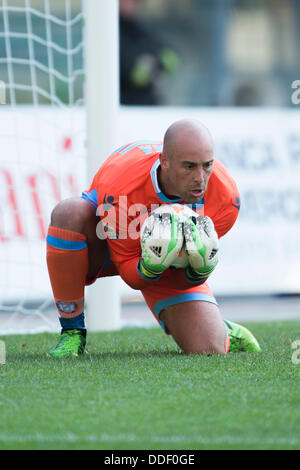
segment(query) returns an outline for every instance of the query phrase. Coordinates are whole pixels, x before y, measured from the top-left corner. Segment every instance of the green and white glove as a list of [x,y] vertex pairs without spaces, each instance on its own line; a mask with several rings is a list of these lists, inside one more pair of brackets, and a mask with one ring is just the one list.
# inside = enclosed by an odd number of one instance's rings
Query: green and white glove
[[189,261],[189,265],[185,271],[187,278],[193,281],[198,281],[205,280],[212,272],[215,268],[218,262],[218,248],[219,246],[218,237],[211,219],[206,216],[199,216],[187,219],[184,223],[184,231],[185,245]]
[[145,221],[141,229],[141,241],[142,253],[139,265],[141,273],[148,278],[156,278],[173,264],[177,258],[182,248],[184,240],[182,222],[177,214],[163,213],[161,214],[151,214]]

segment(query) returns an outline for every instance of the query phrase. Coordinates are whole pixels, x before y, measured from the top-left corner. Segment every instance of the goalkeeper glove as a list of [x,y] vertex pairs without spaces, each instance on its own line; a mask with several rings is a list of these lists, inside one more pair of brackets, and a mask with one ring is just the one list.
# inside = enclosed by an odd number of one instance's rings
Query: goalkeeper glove
[[186,269],[185,272],[188,279],[194,281],[199,281],[204,280],[212,273],[218,262],[218,237],[211,219],[206,216],[199,216],[187,219],[184,223],[184,233],[186,250],[188,255],[189,265]]
[[163,272],[171,266],[177,258],[182,248],[184,239],[183,235],[182,224],[178,215],[167,213],[163,213],[161,214],[151,214],[145,221],[141,229],[141,240],[142,254],[139,265],[141,273],[148,278],[156,278]]

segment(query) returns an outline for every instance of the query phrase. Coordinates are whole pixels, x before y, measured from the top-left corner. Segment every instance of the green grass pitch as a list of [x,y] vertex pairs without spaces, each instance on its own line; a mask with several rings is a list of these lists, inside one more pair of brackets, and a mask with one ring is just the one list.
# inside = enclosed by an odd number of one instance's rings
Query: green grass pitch
[[263,350],[262,354],[232,353],[227,356],[187,356],[182,354],[173,341],[158,328],[145,329],[129,328],[116,332],[88,334],[88,354],[82,357],[59,360],[45,357],[45,353],[56,341],[58,335],[46,334],[2,337],[6,344],[6,365],[0,365],[0,449],[104,449],[108,450],[135,449],[194,449],[300,449],[300,364],[293,364],[291,343],[300,337],[300,323],[286,322],[247,325],[257,337]]

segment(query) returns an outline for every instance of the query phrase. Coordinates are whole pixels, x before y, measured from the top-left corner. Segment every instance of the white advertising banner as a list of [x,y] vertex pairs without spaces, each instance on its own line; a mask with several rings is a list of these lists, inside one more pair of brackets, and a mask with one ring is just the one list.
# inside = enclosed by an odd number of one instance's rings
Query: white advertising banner
[[[178,108],[142,108],[122,107],[120,111],[116,129],[116,148],[135,140],[162,139],[166,129],[173,121],[187,117],[201,120],[210,130],[215,141],[215,156],[222,161],[236,181],[241,195],[240,215],[234,227],[221,241],[219,263],[209,282],[216,295],[270,294],[277,293],[300,293],[300,123],[299,110],[286,110]],[[23,297],[24,292],[38,298],[49,294],[50,290],[45,259],[45,235],[52,207],[62,198],[78,195],[91,184],[86,181],[86,140],[85,117],[83,109],[65,110],[42,109],[38,111],[26,108],[11,112],[2,105],[0,117],[0,141],[1,145],[0,164],[0,292],[3,299]],[[124,295],[129,296],[138,294],[120,281],[120,286]]]
[[86,159],[84,117],[82,110],[69,111],[59,111],[49,108],[38,110],[31,108],[21,107],[13,111],[3,105],[0,109],[0,247],[0,304],[7,301],[20,299],[21,305],[28,299],[43,299],[51,293],[46,264],[45,238],[50,219],[51,210],[61,199],[79,195],[85,180]]

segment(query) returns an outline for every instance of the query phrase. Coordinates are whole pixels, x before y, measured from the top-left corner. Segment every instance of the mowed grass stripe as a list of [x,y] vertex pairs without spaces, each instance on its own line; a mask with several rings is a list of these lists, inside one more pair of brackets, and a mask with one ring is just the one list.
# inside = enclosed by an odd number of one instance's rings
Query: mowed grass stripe
[[[130,434],[111,435],[103,433],[99,435],[87,435],[83,438],[74,434],[60,435],[48,435],[38,434],[30,435],[26,434],[22,435],[0,435],[0,442],[6,443],[13,442],[23,443],[32,442],[43,442],[47,443],[64,442],[73,443],[80,442],[109,443],[107,444],[118,442],[134,443],[147,442],[152,444],[159,443],[187,443],[194,442],[202,445],[221,444],[254,445],[261,445],[261,439],[249,438],[241,438],[236,435],[220,435],[210,439],[205,436],[197,435],[180,435],[158,436],[145,435],[145,436]],[[299,437],[289,438],[280,437],[275,439],[264,438],[264,444],[279,446],[281,445],[296,446],[300,446],[300,441]]]

